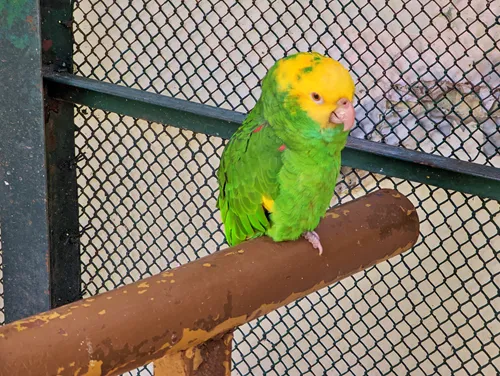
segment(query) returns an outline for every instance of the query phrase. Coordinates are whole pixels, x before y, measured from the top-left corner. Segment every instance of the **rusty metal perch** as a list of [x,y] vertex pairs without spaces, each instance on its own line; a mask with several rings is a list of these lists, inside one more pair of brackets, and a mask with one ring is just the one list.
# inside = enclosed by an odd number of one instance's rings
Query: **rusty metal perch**
[[[353,274],[410,249],[416,242],[419,232],[419,221],[414,207],[408,199],[394,190],[381,190],[328,211],[318,229],[325,251],[321,257],[305,240],[277,243],[263,237],[216,253],[174,269],[120,288],[0,327],[0,376],[59,375],[117,375],[163,357],[156,364],[159,374],[168,374],[169,363],[178,360],[191,370],[190,375],[203,375],[204,363],[217,362],[222,372],[216,374],[229,374],[230,354],[216,345],[225,341],[230,346],[232,329]],[[219,340],[199,346],[214,338]],[[185,374],[175,370],[170,375]],[[207,357],[207,353],[220,355]]]

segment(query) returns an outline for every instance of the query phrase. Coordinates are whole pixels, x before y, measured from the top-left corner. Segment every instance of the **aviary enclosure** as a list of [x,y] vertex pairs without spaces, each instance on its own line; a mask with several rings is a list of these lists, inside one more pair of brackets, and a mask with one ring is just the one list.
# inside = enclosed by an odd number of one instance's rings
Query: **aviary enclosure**
[[[339,205],[381,188],[395,188],[413,202],[420,219],[420,238],[410,250],[239,327],[233,334],[232,375],[499,375],[500,243],[500,46],[500,0],[446,0],[236,1],[42,0],[25,0],[0,4],[0,62],[0,112],[5,122],[16,127],[1,128],[1,178],[0,325],[85,297],[89,297],[187,263],[226,247],[216,206],[217,187],[215,174],[224,145],[259,96],[259,82],[273,62],[291,52],[313,50],[338,59],[351,70],[356,86],[357,122],[343,156],[342,175],[331,205]],[[152,365],[130,371],[130,375],[153,375]]]

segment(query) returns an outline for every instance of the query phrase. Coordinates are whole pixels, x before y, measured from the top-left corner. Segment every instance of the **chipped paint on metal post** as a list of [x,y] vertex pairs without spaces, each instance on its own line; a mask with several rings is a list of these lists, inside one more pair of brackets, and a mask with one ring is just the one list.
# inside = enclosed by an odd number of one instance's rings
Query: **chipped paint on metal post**
[[2,121],[0,143],[0,216],[2,220],[2,240],[5,308],[6,321],[12,321],[50,309],[50,269],[45,265],[49,248],[49,233],[47,205],[47,174],[46,170],[41,51],[40,17],[39,2],[35,0],[0,1],[0,80],[1,84],[0,107],[0,117]]

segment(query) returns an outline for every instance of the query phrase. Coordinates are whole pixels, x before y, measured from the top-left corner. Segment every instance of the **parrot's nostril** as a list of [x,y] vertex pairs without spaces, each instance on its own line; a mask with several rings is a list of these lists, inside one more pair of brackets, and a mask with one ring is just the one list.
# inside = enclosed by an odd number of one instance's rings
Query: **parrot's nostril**
[[347,99],[342,99],[339,101],[339,105],[343,107],[347,106],[349,102],[348,101]]

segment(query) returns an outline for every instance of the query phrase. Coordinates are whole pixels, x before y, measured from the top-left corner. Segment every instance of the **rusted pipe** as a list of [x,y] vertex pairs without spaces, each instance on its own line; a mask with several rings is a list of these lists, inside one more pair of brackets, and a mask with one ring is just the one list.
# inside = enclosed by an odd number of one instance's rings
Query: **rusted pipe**
[[76,302],[5,326],[0,329],[0,376],[59,375],[118,375],[166,355],[191,348],[304,296],[411,248],[418,238],[419,222],[414,207],[408,199],[394,190],[381,190],[328,211],[318,229],[324,249],[322,257],[303,239],[293,242],[275,243],[265,236],[216,253],[177,268],[94,297]]
[[165,356],[154,361],[154,376],[231,376],[231,356],[232,332],[228,332],[220,338],[212,339],[199,345],[173,354],[169,353]]

